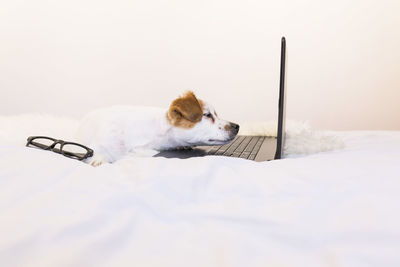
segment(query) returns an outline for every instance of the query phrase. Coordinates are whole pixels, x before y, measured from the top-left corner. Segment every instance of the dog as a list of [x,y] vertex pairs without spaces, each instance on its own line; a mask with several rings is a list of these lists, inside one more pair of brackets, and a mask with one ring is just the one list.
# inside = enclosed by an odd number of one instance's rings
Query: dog
[[164,150],[191,148],[200,145],[222,145],[230,142],[235,138],[239,130],[239,125],[219,118],[214,108],[204,101],[198,99],[192,91],[188,91],[173,101],[167,110],[160,108],[151,107],[117,106],[98,110],[90,113],[83,119],[79,128],[77,137],[80,142],[89,146],[94,150],[94,155],[85,161],[93,166],[98,166],[104,163],[112,163],[129,154],[144,156],[152,156]]

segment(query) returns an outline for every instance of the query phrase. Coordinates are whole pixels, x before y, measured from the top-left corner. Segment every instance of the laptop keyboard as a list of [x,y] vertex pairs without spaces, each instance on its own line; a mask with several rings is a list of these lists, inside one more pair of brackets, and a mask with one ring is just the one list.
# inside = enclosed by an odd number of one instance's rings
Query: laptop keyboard
[[254,160],[257,154],[260,149],[265,137],[263,136],[237,136],[231,143],[221,146],[216,146],[212,147],[208,154],[211,155],[219,155],[230,156]]

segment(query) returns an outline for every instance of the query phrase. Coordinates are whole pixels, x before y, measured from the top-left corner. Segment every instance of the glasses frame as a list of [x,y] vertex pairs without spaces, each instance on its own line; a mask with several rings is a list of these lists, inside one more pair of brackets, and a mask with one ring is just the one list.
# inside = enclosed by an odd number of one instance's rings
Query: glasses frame
[[[27,142],[26,146],[33,146],[33,147],[45,150],[50,150],[56,153],[61,154],[66,157],[79,160],[83,160],[89,157],[93,156],[93,150],[88,147],[85,146],[74,142],[72,142],[56,139],[50,137],[44,136],[31,136],[27,138]],[[75,145],[80,147],[86,149],[86,154],[80,153],[76,153],[62,150],[65,145]],[[40,139],[47,139],[53,141],[53,142],[54,143],[49,146],[38,142],[34,142],[35,139]],[[58,148],[54,147],[58,144],[60,144],[60,148]]]

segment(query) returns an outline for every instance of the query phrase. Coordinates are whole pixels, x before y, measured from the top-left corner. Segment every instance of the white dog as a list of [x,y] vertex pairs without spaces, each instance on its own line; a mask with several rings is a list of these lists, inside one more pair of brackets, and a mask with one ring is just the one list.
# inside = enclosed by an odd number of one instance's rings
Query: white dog
[[180,148],[185,148],[200,145],[221,145],[232,141],[238,133],[239,125],[220,119],[212,106],[198,98],[190,91],[172,102],[168,110],[150,107],[141,107],[119,106],[98,110],[87,115],[83,120],[78,132],[78,138],[80,142],[88,146],[94,150],[94,156],[86,161],[95,167],[106,162],[114,162],[130,153],[137,154],[155,155],[159,151]]

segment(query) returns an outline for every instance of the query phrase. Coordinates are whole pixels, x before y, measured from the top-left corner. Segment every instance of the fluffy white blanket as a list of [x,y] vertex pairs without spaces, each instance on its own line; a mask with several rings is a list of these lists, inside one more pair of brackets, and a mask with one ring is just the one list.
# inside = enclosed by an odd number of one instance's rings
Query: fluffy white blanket
[[[23,147],[27,135],[42,134],[69,139],[75,120],[49,118],[47,122],[39,126],[34,116],[29,119],[0,118],[0,265],[9,267],[18,266],[274,266],[400,266],[400,212],[400,132],[353,132],[335,133],[344,144],[344,148],[299,157],[260,163],[235,158],[211,157],[186,159],[142,158],[126,158],[114,164],[107,164],[97,168],[45,151]],[[65,128],[50,127],[52,119],[55,126],[62,121]],[[316,135],[321,143],[327,135]]]

